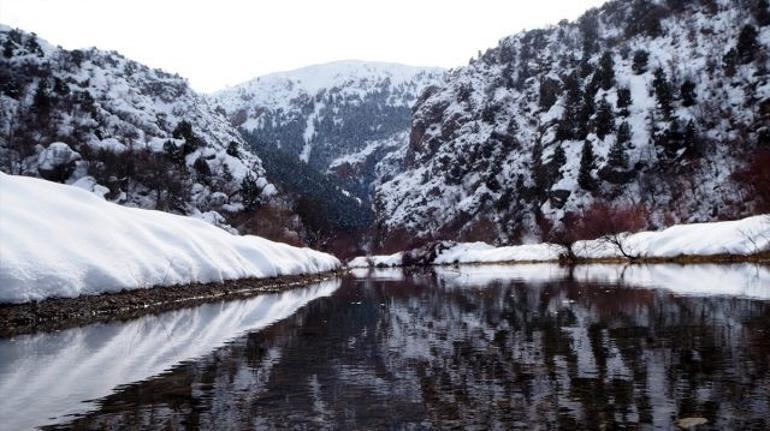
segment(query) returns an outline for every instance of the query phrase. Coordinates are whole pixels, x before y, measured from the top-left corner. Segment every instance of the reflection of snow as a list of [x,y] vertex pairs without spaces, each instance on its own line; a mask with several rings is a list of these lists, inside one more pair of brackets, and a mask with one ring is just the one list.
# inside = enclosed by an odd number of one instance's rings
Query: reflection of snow
[[280,294],[268,294],[241,301],[209,304],[194,308],[165,313],[157,316],[151,315],[125,323],[97,324],[56,333],[22,336],[13,341],[0,340],[0,415],[7,429],[25,429],[45,424],[47,418],[85,410],[87,406],[82,401],[100,398],[110,394],[116,386],[143,380],[160,373],[183,361],[193,359],[204,355],[245,331],[261,329],[292,314],[312,300],[332,294],[339,286],[339,280],[321,283],[307,288],[288,291]]
[[[770,300],[770,267],[762,265],[744,264],[717,264],[681,265],[673,264],[623,265],[591,264],[574,267],[573,272],[575,281],[626,285],[630,287],[665,289],[682,295],[727,295]],[[531,264],[434,267],[435,272],[447,286],[479,286],[496,281],[519,281],[533,283],[557,282],[569,276],[569,268],[553,264]]]
[[682,295],[727,295],[769,300],[770,296],[770,267],[750,264],[724,264],[690,265],[658,264],[656,265],[590,265],[580,266],[575,269],[575,277],[580,281],[589,281],[615,283],[620,283],[635,287],[662,288]]

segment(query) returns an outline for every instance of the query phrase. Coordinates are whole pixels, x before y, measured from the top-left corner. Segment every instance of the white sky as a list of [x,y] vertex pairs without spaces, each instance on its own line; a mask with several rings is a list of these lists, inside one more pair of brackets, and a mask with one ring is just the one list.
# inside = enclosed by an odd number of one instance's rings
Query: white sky
[[451,67],[464,65],[476,52],[496,45],[500,38],[520,31],[557,23],[562,18],[574,19],[590,7],[599,6],[605,0],[376,0],[185,0],[0,0],[0,22],[36,33],[53,44],[70,49],[94,46],[102,49],[118,51],[127,57],[186,77],[196,90],[209,92],[268,73],[338,60],[353,59],[395,62],[416,65]]

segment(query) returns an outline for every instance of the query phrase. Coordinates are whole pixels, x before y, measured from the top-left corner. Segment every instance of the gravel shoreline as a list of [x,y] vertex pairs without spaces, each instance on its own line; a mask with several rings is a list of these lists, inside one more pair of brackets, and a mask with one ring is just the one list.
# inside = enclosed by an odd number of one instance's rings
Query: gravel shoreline
[[229,281],[224,283],[196,284],[129,290],[107,294],[82,296],[75,298],[55,298],[38,302],[19,304],[0,304],[0,338],[9,338],[23,334],[55,331],[97,322],[117,321],[134,319],[144,315],[191,307],[204,303],[245,298],[265,293],[273,293],[331,279],[343,275],[343,270],[318,274],[260,279],[246,279]]

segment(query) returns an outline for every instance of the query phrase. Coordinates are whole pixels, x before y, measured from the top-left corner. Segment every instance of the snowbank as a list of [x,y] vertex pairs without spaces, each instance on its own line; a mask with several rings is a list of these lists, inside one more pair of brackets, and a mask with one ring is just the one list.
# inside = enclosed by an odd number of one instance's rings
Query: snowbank
[[400,252],[390,255],[360,256],[348,262],[347,266],[350,268],[385,267],[394,267],[402,265],[403,257],[404,252]]
[[[656,232],[642,232],[622,237],[621,242],[624,249],[629,255],[643,257],[658,257],[663,258],[680,256],[749,255],[770,251],[770,215],[761,215],[733,221],[678,225]],[[618,247],[610,244],[606,241],[593,240],[576,243],[575,251],[578,256],[588,258],[621,257]]]
[[215,282],[243,278],[259,278],[322,272],[337,268],[341,263],[333,256],[306,248],[299,248],[253,236],[232,235],[201,220],[155,211],[124,207],[110,203],[82,189],[32,178],[0,174],[0,302],[20,303],[54,297],[66,297],[163,285],[183,284],[193,282]]
[[[745,256],[770,251],[770,215],[762,215],[734,221],[679,225],[655,232],[644,232],[618,236],[618,241],[627,255],[644,258],[671,258],[679,256],[705,256],[728,255]],[[460,243],[441,251],[431,263],[435,264],[529,262],[545,262],[558,260],[562,247],[551,244],[535,244],[499,247],[495,247],[482,242]],[[624,257],[618,246],[608,241],[599,239],[574,243],[574,252],[579,257],[592,259]],[[347,266],[353,267],[382,266],[397,266],[401,264],[404,252],[386,256],[355,257]]]
[[500,247],[495,247],[482,242],[474,243],[462,243],[442,252],[434,261],[435,264],[470,263],[489,262],[538,261],[548,261],[558,259],[558,248],[549,244],[536,244]]

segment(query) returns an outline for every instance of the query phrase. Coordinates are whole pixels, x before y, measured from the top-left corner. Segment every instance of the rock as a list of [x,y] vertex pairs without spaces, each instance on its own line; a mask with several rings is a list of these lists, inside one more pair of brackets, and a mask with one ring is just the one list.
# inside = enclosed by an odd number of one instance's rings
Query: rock
[[77,152],[71,149],[70,146],[62,142],[53,142],[38,155],[38,173],[44,178],[51,181],[64,182],[71,175],[75,168],[75,163],[81,159],[81,155]]
[[216,208],[220,208],[228,202],[228,197],[226,193],[220,192],[215,192],[210,195],[209,199],[209,203],[212,207]]

